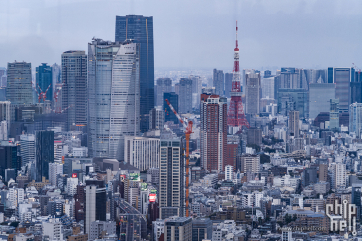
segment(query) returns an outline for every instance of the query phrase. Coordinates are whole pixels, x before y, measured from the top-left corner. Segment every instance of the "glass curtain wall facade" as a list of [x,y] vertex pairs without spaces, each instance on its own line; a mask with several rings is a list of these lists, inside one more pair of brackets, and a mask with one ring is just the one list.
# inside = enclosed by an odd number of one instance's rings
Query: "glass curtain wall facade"
[[42,181],[42,177],[45,177],[45,179],[49,180],[49,163],[53,163],[54,161],[54,132],[52,131],[37,131],[36,134],[36,176],[37,182],[41,182]]
[[320,83],[322,84],[316,83],[318,84],[310,84],[309,87],[309,118],[311,119],[315,119],[318,115],[319,113],[324,112],[329,112],[330,108],[330,101],[331,99],[335,99],[335,85],[330,83]]
[[[37,86],[36,87],[38,91],[38,93],[40,93],[39,86],[41,90],[41,91],[45,92],[48,88],[47,94],[46,92],[46,100],[52,101],[53,99],[53,86],[52,82],[53,82],[52,72],[52,68],[48,65],[45,63],[41,63],[43,64],[38,67],[36,67],[36,82]],[[41,102],[43,102],[43,99],[41,99]]]
[[13,63],[8,63],[7,77],[6,100],[11,102],[12,105],[20,105],[33,104],[32,86],[31,63],[21,62],[15,62]]
[[[62,103],[62,109],[67,116],[66,127],[68,131],[75,130],[75,126],[85,126],[87,123],[87,102],[88,98],[87,93],[87,56],[84,51],[66,51],[61,55],[62,63],[62,79],[64,83],[61,91]],[[57,112],[61,112],[61,110],[57,110]]]
[[88,111],[89,115],[88,120],[88,141],[89,155],[92,157],[103,157],[116,158],[119,160],[124,160],[124,136],[134,136],[139,135],[140,129],[140,71],[139,44],[127,41],[122,43],[106,41],[99,39],[95,39],[89,44],[88,55],[88,91],[89,107]]
[[349,110],[349,106],[351,103],[350,83],[355,81],[354,80],[355,72],[354,68],[334,68],[330,67],[327,72],[328,74],[328,83],[334,83],[336,86],[336,99],[339,99],[339,111],[342,112],[348,112]]
[[140,122],[140,128],[142,132],[147,132],[149,125],[149,112],[154,106],[154,59],[153,36],[153,17],[148,17],[140,15],[128,15],[126,16],[116,16],[115,42],[116,41],[122,42],[126,40],[132,40],[136,43],[140,43],[140,107],[140,113],[141,117]]

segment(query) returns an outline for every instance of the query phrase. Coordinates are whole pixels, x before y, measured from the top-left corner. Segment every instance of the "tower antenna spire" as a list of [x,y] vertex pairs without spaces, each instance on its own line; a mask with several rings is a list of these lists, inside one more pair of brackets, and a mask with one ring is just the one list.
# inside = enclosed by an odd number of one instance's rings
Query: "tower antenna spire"
[[239,50],[238,47],[238,32],[237,19],[236,22],[236,49],[235,47],[234,51],[238,51]]
[[236,45],[234,49],[234,62],[233,73],[232,88],[230,93],[231,99],[229,108],[228,113],[228,125],[234,130],[240,131],[243,126],[250,128],[248,121],[246,119],[243,108],[242,99],[242,88],[240,75],[239,64],[239,53],[238,42],[237,31],[238,33],[237,20],[236,22]]

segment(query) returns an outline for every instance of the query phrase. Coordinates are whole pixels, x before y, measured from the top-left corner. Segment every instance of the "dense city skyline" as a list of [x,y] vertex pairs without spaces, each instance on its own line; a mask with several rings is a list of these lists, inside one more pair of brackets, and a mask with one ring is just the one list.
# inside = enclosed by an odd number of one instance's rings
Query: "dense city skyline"
[[147,241],[298,241],[362,240],[362,74],[358,60],[361,55],[360,36],[361,2],[322,1],[236,1],[183,1],[172,3],[165,1],[65,1],[46,0],[42,1],[7,1],[0,13],[0,241]]
[[33,67],[38,66],[42,63],[60,63],[60,54],[68,50],[87,50],[87,45],[93,37],[114,41],[115,15],[139,14],[154,17],[155,69],[206,69],[217,68],[231,72],[234,40],[234,28],[235,20],[239,21],[240,68],[274,69],[286,66],[302,68],[324,68],[332,66],[350,67],[354,62],[358,67],[361,54],[361,26],[362,14],[356,9],[361,9],[362,3],[358,1],[350,1],[346,6],[340,1],[226,1],[185,1],[174,3],[163,1],[109,1],[105,2],[95,1],[30,1],[5,1],[0,11],[0,66],[6,67],[7,62],[22,61],[31,62]]

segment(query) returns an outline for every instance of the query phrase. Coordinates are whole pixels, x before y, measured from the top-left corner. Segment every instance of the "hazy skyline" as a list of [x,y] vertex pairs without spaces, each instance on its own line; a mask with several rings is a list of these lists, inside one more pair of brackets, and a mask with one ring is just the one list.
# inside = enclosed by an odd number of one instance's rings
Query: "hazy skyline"
[[273,1],[246,1],[232,0],[228,1],[198,0],[168,1],[164,0],[152,1],[137,0],[123,1],[81,1],[61,0],[27,1],[8,0],[1,1],[0,16],[0,66],[6,67],[7,62],[22,61],[31,62],[33,68],[43,63],[60,64],[61,53],[68,50],[87,50],[88,43],[94,37],[115,41],[115,15],[137,14],[154,17],[154,33],[155,69],[167,68],[174,69],[201,69],[216,68],[231,71],[233,64],[233,50],[235,43],[235,20],[238,20],[239,28],[240,68],[278,67],[287,66],[309,68],[325,68],[329,66],[349,67],[354,63],[361,68],[362,64],[362,50],[361,46],[362,32],[362,1],[298,1],[279,0]]

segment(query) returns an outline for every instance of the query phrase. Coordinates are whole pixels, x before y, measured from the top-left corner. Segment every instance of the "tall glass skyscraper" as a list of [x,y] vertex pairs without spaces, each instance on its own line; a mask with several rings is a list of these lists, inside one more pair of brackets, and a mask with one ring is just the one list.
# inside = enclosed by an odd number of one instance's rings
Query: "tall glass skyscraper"
[[88,97],[89,101],[88,116],[88,141],[89,155],[92,157],[103,157],[116,158],[119,160],[124,160],[124,136],[135,136],[139,134],[140,112],[140,68],[139,49],[140,45],[129,41],[121,43],[117,42],[104,41],[100,39],[94,39],[88,46]]
[[354,82],[355,72],[354,68],[335,68],[329,67],[327,72],[328,74],[328,83],[334,83],[336,87],[336,99],[339,99],[339,111],[342,112],[348,112],[349,110],[349,105],[351,104],[351,100],[350,83]]
[[54,132],[52,131],[37,131],[36,134],[36,178],[38,182],[42,181],[42,177],[45,177],[45,179],[49,180],[49,163],[53,163],[54,161]]
[[31,67],[31,63],[21,62],[16,62],[12,63],[8,63],[7,77],[6,100],[11,102],[12,105],[20,105],[33,104],[32,85]]
[[115,41],[123,42],[127,39],[132,39],[136,43],[140,43],[140,118],[140,128],[142,132],[146,132],[149,128],[148,124],[149,112],[154,106],[154,59],[153,36],[153,17],[148,17],[140,15],[128,15],[126,16],[116,16]]
[[[66,51],[61,55],[62,63],[62,80],[64,83],[61,91],[62,105],[62,109],[68,108],[65,112],[67,118],[67,122],[66,124],[67,130],[74,130],[76,126],[85,126],[87,123],[87,102],[88,98],[87,93],[87,56],[84,51]],[[60,110],[56,110],[56,112],[60,112]]]
[[[36,67],[36,88],[38,89],[38,93],[39,93],[39,86],[43,92],[44,92],[47,90],[48,86],[49,88],[46,94],[46,100],[53,101],[53,85],[52,68],[45,63],[41,63],[43,64],[38,67]],[[43,101],[42,99],[41,102]]]

